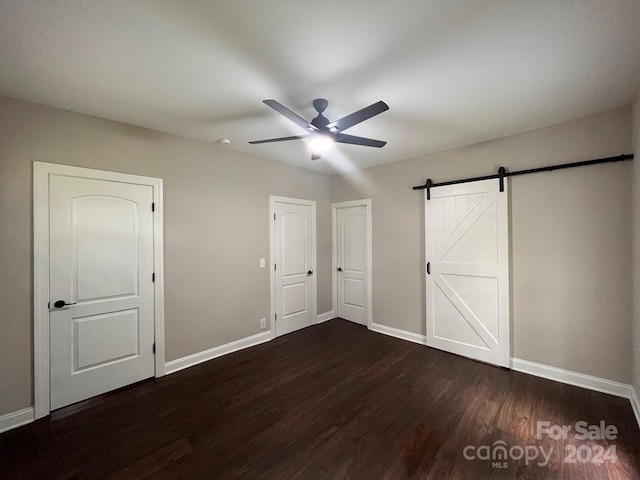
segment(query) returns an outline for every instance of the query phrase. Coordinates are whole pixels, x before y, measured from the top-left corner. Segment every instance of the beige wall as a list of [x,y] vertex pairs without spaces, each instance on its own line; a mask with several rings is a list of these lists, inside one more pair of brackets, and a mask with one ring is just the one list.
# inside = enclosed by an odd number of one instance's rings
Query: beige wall
[[632,124],[634,151],[636,155],[634,162],[633,175],[633,309],[632,326],[633,336],[633,383],[636,393],[640,396],[640,91],[633,106],[633,119]]
[[[36,160],[160,177],[165,181],[166,360],[178,358],[260,332],[257,319],[269,317],[269,270],[257,268],[259,257],[269,258],[268,194],[312,199],[318,201],[318,314],[331,310],[330,259],[330,201],[373,198],[373,321],[424,335],[424,210],[422,193],[410,189],[431,176],[435,181],[485,174],[501,166],[516,169],[616,155],[632,151],[630,108],[616,110],[511,137],[385,165],[346,175],[331,177],[279,163],[234,152],[224,147],[0,97],[0,415],[32,405],[32,216],[31,162]],[[632,163],[628,162],[511,178],[514,357],[628,383],[632,382],[631,287],[631,193]],[[636,362],[635,385],[640,388],[640,306],[635,321]],[[638,108],[634,129],[638,132]]]
[[0,415],[32,406],[32,160],[43,161],[159,177],[164,179],[166,361],[176,359],[260,332],[258,319],[270,317],[269,268],[258,269],[259,257],[269,258],[269,194],[317,200],[318,260],[318,314],[331,310],[330,237],[330,180],[328,176],[264,159],[237,153],[223,146],[195,141],[114,122],[0,97]]
[[[624,162],[511,178],[513,354],[518,358],[627,383],[631,382],[631,242],[631,162]],[[375,167],[348,175],[332,177],[332,202],[372,197],[373,253],[373,322],[417,333],[425,334],[424,281],[424,208],[422,191],[412,191],[411,186],[424,183],[427,177],[442,181],[496,172],[501,165],[511,170],[612,156],[632,152],[630,108],[624,108],[497,140]]]

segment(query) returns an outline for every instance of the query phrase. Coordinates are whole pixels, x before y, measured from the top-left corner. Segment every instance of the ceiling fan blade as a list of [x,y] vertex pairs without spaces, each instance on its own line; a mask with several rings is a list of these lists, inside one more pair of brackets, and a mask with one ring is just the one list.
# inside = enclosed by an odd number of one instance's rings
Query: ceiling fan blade
[[342,131],[347,129],[370,118],[379,114],[389,109],[388,105],[382,101],[380,101],[353,113],[328,124],[327,127],[331,130],[335,130]]
[[315,126],[297,114],[273,99],[269,99],[262,101],[267,105],[298,125],[305,130],[313,132],[318,130]]
[[251,144],[259,144],[276,142],[294,140],[307,138],[309,136],[307,135],[300,135],[298,136],[294,136],[275,138],[262,140],[252,141],[248,142]]
[[339,143],[351,144],[356,145],[367,146],[381,148],[388,142],[363,137],[344,134],[338,133],[336,137],[335,141]]
[[311,160],[319,160],[321,157],[321,155],[317,153],[312,152],[311,155]]

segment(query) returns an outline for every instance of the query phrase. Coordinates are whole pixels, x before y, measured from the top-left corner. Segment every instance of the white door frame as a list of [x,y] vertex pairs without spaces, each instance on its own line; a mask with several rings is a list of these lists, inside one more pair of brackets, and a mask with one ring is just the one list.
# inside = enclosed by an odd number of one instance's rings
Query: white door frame
[[312,286],[312,301],[311,310],[313,314],[313,321],[317,324],[317,270],[316,265],[317,261],[316,254],[317,247],[316,224],[316,201],[281,196],[270,195],[269,200],[269,230],[270,252],[270,286],[271,300],[270,323],[271,339],[276,339],[276,327],[275,323],[276,305],[275,274],[275,231],[274,227],[275,203],[287,203],[297,205],[310,206],[312,209],[312,269],[314,273],[311,278]]
[[338,303],[337,261],[337,247],[338,243],[337,234],[337,209],[344,208],[362,206],[366,207],[367,231],[367,242],[368,254],[366,259],[367,275],[367,283],[366,287],[367,297],[367,329],[371,330],[373,322],[372,297],[372,204],[371,199],[364,199],[359,200],[331,203],[332,211],[332,298],[333,296],[332,306],[335,318],[338,316]]
[[49,245],[50,241],[49,230],[49,175],[61,175],[151,186],[153,191],[153,199],[156,213],[153,217],[153,249],[155,281],[154,286],[154,321],[156,350],[155,357],[155,378],[165,375],[164,308],[163,239],[163,179],[86,168],[55,164],[35,161],[33,165],[33,225],[34,305],[34,401],[35,419],[41,418],[50,414],[50,386],[49,323]]

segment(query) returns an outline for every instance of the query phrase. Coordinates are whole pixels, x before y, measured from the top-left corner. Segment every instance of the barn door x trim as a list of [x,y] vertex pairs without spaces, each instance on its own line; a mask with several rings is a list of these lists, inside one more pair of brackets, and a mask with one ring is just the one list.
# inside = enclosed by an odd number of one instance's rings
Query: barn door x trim
[[48,306],[50,286],[50,234],[49,229],[50,175],[56,175],[89,178],[101,180],[151,186],[153,191],[153,242],[154,288],[155,372],[156,378],[164,375],[165,346],[164,341],[164,286],[163,263],[163,179],[41,162],[33,162],[33,213],[34,249],[33,253],[34,271],[34,407],[36,420],[50,414],[50,365],[49,310]]

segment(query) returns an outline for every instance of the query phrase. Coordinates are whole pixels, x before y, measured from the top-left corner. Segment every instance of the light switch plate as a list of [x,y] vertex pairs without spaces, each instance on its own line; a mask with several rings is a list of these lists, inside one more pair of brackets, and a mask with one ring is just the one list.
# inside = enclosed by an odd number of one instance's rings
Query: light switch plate
[[259,264],[260,268],[265,268],[266,265],[265,258],[260,258],[259,260]]

